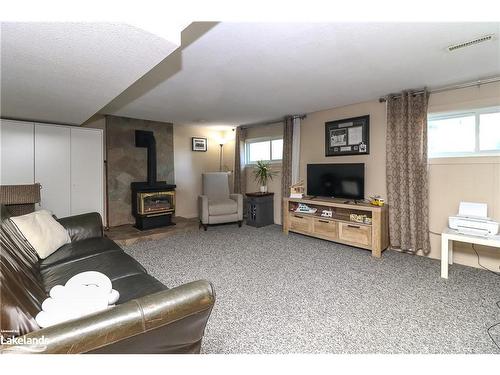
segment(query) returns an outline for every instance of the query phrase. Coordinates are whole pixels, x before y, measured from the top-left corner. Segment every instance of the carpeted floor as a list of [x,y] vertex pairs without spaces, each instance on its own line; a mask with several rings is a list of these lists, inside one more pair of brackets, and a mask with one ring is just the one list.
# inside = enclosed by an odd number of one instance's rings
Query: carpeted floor
[[[204,353],[500,353],[487,334],[486,329],[500,319],[500,310],[494,305],[500,298],[500,278],[486,271],[458,265],[451,266],[448,280],[440,279],[440,261],[388,251],[379,259],[371,258],[370,252],[295,234],[283,235],[279,226],[271,226],[259,229],[246,226],[227,225],[212,227],[206,232],[196,231],[177,235],[161,240],[140,243],[126,248],[127,252],[144,265],[151,274],[170,287],[198,279],[210,280],[215,286],[217,298],[202,347]],[[491,332],[500,341],[500,326]]]

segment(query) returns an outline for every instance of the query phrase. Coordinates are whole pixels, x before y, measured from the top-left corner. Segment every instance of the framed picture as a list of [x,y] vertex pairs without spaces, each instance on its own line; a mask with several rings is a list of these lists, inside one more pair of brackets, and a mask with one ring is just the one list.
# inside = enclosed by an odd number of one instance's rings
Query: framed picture
[[192,151],[205,152],[207,151],[207,138],[192,137]]
[[369,115],[339,120],[331,121],[325,123],[325,156],[357,155],[362,154],[369,154]]

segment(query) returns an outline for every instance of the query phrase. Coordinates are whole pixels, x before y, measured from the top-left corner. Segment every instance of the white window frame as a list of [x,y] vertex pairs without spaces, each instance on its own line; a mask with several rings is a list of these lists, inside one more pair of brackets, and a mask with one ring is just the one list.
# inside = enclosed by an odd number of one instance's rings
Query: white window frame
[[[475,116],[475,147],[473,152],[445,152],[428,155],[428,159],[455,157],[466,157],[489,156],[500,156],[500,150],[479,150],[480,134],[480,115],[492,113],[500,113],[500,107],[489,107],[487,108],[474,109],[465,111],[456,111],[444,113],[428,114],[427,119],[428,123],[431,121],[449,119],[470,116]],[[429,137],[429,130],[428,132],[428,139]]]
[[247,139],[245,141],[245,164],[248,165],[256,165],[257,163],[256,161],[252,162],[250,162],[250,156],[249,158],[250,149],[249,144],[254,143],[269,141],[270,153],[271,160],[262,160],[268,163],[275,164],[281,164],[282,162],[282,154],[280,158],[281,159],[278,159],[272,160],[272,141],[275,140],[283,139],[283,137],[281,136],[271,136],[269,137],[262,137]]

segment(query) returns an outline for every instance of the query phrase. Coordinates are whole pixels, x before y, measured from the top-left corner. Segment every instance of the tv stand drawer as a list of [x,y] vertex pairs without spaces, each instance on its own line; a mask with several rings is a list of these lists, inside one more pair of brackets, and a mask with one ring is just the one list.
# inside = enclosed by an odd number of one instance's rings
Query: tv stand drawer
[[338,238],[337,233],[337,222],[330,220],[322,219],[318,218],[314,218],[313,225],[313,230],[314,234],[316,234],[329,237],[332,239],[336,239]]
[[345,241],[355,244],[358,244],[364,246],[371,246],[372,241],[372,237],[371,235],[372,231],[372,227],[370,226],[354,224],[343,223],[339,223],[339,239]]
[[290,230],[296,230],[302,232],[312,232],[312,219],[306,216],[305,216],[298,214],[291,214],[290,217]]

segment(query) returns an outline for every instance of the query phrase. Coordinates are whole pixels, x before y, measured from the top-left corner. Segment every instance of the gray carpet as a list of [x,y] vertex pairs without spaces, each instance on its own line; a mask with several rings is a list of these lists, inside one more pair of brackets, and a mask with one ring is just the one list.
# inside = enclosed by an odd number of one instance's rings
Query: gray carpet
[[[170,287],[198,279],[209,279],[215,286],[217,298],[202,347],[202,353],[500,353],[486,333],[487,327],[500,320],[500,310],[494,305],[500,298],[500,278],[486,271],[458,265],[451,266],[449,280],[440,279],[440,261],[388,251],[379,259],[371,258],[370,252],[295,234],[283,235],[278,225],[258,229],[246,226],[227,225],[208,228],[208,232],[200,231],[176,235],[162,240],[145,242],[128,247],[126,251],[144,265],[151,274]],[[500,340],[500,327],[491,332]]]

